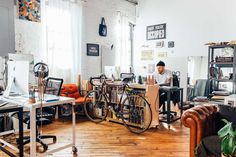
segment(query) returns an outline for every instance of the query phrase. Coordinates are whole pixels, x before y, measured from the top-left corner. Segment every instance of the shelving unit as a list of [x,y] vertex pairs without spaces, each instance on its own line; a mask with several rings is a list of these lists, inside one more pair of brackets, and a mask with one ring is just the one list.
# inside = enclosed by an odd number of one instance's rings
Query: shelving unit
[[[223,82],[225,83],[227,82],[232,83],[233,90],[232,91],[228,91],[234,94],[236,93],[236,57],[235,59],[236,53],[236,45],[221,45],[219,46],[209,46],[208,51],[208,79],[211,79],[213,82],[214,87],[216,87],[218,91],[219,89],[219,84]],[[219,49],[223,49],[228,47],[233,49],[233,61],[225,62],[217,62],[216,59],[216,50]],[[215,67],[219,71],[224,68],[232,68],[232,75],[233,73],[232,79],[220,78],[214,77],[216,78],[212,78],[210,73],[210,69],[211,67]]]

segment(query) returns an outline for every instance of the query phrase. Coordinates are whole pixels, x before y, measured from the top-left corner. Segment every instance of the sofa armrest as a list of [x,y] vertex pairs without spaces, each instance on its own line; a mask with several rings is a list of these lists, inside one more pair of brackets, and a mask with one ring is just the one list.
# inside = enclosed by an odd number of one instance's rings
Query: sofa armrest
[[215,134],[215,115],[217,111],[217,110],[216,106],[212,105],[208,105],[200,106],[201,105],[194,107],[185,111],[182,116],[181,120],[184,126],[190,128],[190,148],[189,146],[190,152],[190,157],[194,157],[194,151],[195,147],[199,144],[203,137],[209,136]]

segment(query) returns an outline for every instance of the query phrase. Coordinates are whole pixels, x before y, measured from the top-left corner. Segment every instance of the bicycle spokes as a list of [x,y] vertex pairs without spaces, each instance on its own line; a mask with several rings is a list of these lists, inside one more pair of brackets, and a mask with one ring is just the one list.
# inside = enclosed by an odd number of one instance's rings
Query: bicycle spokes
[[96,90],[94,91],[90,91],[85,98],[85,102],[84,107],[85,113],[90,120],[94,122],[98,123],[102,121],[106,118],[107,114],[107,102],[104,96],[97,91]]
[[141,133],[145,131],[145,130],[149,128],[151,121],[152,118],[150,106],[149,105],[145,98],[142,97],[138,95],[131,95],[125,99],[123,103],[122,111],[123,121],[125,125],[131,132],[136,133]]

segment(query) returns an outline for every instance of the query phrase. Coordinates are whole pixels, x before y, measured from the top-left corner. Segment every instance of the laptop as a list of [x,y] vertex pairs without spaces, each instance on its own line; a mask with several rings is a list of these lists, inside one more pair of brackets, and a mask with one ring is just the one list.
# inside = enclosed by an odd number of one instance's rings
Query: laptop
[[59,96],[54,95],[44,94],[44,101],[47,102],[59,101]]

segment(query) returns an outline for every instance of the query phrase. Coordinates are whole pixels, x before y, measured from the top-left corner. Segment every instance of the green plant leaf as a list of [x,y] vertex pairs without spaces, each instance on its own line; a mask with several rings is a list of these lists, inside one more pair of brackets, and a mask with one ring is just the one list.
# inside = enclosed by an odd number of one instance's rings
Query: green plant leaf
[[232,156],[236,155],[236,144],[233,149],[233,153]]
[[228,149],[230,153],[231,156],[233,154],[234,142],[234,138],[231,136],[229,136],[228,141]]
[[222,128],[218,131],[218,134],[220,138],[222,138],[227,135],[231,133],[233,131],[232,122],[231,122],[229,123],[228,123]]
[[227,121],[226,119],[222,119],[223,122],[227,124],[226,125],[218,131],[218,134],[221,139],[221,149],[223,153],[227,156],[232,156],[236,155],[235,152],[236,154],[236,133],[233,129],[232,123]]
[[226,119],[222,119],[223,122],[227,124],[230,122]]

